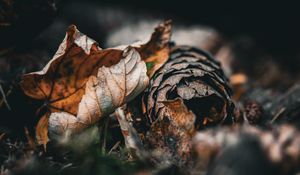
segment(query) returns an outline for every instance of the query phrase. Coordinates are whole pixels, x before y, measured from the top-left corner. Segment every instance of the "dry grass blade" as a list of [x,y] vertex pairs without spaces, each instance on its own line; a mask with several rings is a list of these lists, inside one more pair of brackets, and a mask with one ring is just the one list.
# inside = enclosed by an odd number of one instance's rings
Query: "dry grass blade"
[[4,91],[1,84],[0,85],[0,92],[2,96],[2,99],[0,101],[0,108],[4,102],[8,110],[11,110],[10,106],[7,101],[5,92]]
[[108,155],[109,155],[115,150],[118,148],[121,142],[119,141],[109,150]]

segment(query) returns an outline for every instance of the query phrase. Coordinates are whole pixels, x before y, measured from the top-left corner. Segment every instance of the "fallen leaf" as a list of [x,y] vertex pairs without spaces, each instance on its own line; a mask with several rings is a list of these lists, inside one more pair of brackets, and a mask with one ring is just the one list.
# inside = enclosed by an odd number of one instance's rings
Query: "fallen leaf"
[[90,126],[98,121],[102,116],[106,116],[113,112],[118,107],[129,101],[142,91],[147,86],[149,79],[146,73],[146,66],[135,49],[131,48],[123,53],[124,57],[118,64],[107,67],[104,66],[99,68],[97,76],[90,76],[85,85],[85,91],[78,106],[77,117],[65,111],[61,112],[53,112],[50,117],[49,122],[49,129],[54,133],[62,134],[68,131],[71,133],[78,132],[85,128]]
[[[40,143],[46,144],[48,140],[44,123],[47,123],[43,120],[49,120],[49,128],[51,133],[60,135],[66,133],[74,133],[79,132],[83,129],[88,127],[98,121],[102,117],[111,113],[117,108],[132,99],[142,91],[148,84],[149,79],[154,71],[160,67],[168,59],[168,42],[170,38],[170,33],[171,23],[168,21],[158,26],[147,43],[139,44],[134,44],[131,46],[120,46],[115,48],[101,49],[95,41],[78,31],[74,25],[70,26],[64,39],[55,55],[41,71],[27,74],[22,77],[21,86],[25,94],[33,98],[45,101],[43,107],[47,108],[47,113],[42,118],[37,127],[37,136]],[[148,70],[146,66],[148,62],[153,62],[154,66]]]
[[46,150],[46,144],[47,144],[49,140],[48,135],[48,127],[49,123],[47,114],[45,114],[45,115],[41,117],[36,127],[36,136],[37,142],[38,144],[42,144],[44,146],[44,150]]
[[190,160],[191,148],[191,140],[195,132],[195,128],[194,125],[196,118],[195,114],[187,108],[182,99],[178,98],[176,99],[162,102],[165,106],[164,111],[164,115],[160,116],[152,125],[150,130],[147,134],[145,143],[149,150],[153,152],[159,152],[163,155],[154,156],[154,159],[159,159],[158,162],[165,161],[170,161],[176,165],[181,166],[186,163]]
[[168,20],[163,23],[159,24],[159,25],[155,30],[150,39],[150,41],[142,45],[138,48],[137,49],[141,55],[142,58],[145,58],[145,62],[147,62],[148,68],[147,74],[151,77],[152,77],[155,72],[166,62],[169,57],[169,47],[167,47],[169,43],[171,35],[171,20]]
[[182,99],[178,98],[177,99],[168,101],[164,101],[162,102],[165,106],[165,115],[170,117],[173,120],[170,122],[175,122],[177,126],[181,127],[182,128],[186,131],[190,133],[192,133],[194,130],[194,123],[196,118],[194,113],[187,108]]

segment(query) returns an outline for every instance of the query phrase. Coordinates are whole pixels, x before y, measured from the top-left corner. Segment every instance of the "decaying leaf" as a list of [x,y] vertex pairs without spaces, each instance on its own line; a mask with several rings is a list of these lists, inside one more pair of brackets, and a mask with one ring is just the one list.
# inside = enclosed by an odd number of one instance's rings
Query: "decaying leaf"
[[196,118],[194,113],[191,111],[189,111],[185,104],[184,104],[182,99],[179,98],[174,100],[165,101],[161,102],[165,105],[165,116],[168,116],[172,118],[172,122],[175,122],[179,127],[183,129],[187,132],[189,133],[193,133],[194,131],[194,123]]
[[36,139],[38,143],[39,144],[43,144],[44,148],[45,149],[46,149],[46,145],[49,140],[48,135],[48,129],[49,123],[48,119],[49,115],[48,117],[49,114],[46,114],[42,116],[39,121],[36,127]]
[[147,73],[151,78],[156,71],[158,69],[166,62],[169,57],[169,47],[167,47],[169,43],[170,39],[171,27],[171,21],[169,20],[164,23],[161,23],[155,30],[150,39],[150,41],[142,45],[140,46],[142,47],[137,48],[138,52],[140,53],[142,58],[146,58],[143,60],[149,64],[147,65],[151,65],[150,68]]
[[[170,36],[170,29],[171,27],[170,20],[159,25],[148,42],[141,45],[135,44],[131,46],[122,46],[114,48],[105,49],[101,49],[95,41],[78,31],[75,26],[70,26],[65,37],[58,50],[52,59],[41,71],[27,74],[23,76],[21,86],[25,94],[35,99],[44,100],[44,105],[47,109],[49,117],[43,118],[40,120],[49,120],[49,127],[50,133],[61,135],[67,131],[71,133],[78,132],[96,122],[102,117],[111,113],[118,107],[131,100],[143,90],[148,84],[149,78],[155,70],[159,68],[168,58],[168,43]],[[37,127],[37,136],[41,136],[39,143],[47,144],[48,138],[46,136],[46,128],[38,128],[41,126],[46,127],[42,124]],[[147,70],[146,64],[149,62],[154,63],[154,66]]]
[[160,116],[152,125],[150,130],[147,134],[146,139],[146,146],[155,153],[154,155],[154,159],[158,159],[157,162],[170,161],[174,164],[181,166],[187,163],[190,158],[191,150],[191,140],[195,132],[195,128],[194,125],[196,118],[195,114],[187,108],[184,104],[182,99],[178,98],[177,99],[168,101],[162,102],[165,106],[164,111],[164,115]]
[[99,67],[97,76],[91,76],[86,83],[85,88],[85,92],[80,101],[76,117],[68,112],[55,112],[51,114],[49,121],[49,129],[55,133],[64,133],[66,130],[72,133],[77,132],[93,124],[99,120],[99,116],[106,116],[113,112],[116,108],[129,101],[142,91],[147,85],[149,80],[146,74],[147,71],[145,63],[141,61],[139,54],[133,48],[123,53],[124,57],[118,64],[107,67]]
[[197,116],[195,124],[198,130],[204,128],[203,127],[222,123],[227,121],[232,122],[233,103],[230,97],[231,95],[231,91],[226,78],[218,62],[207,53],[201,50],[192,47],[182,46],[177,46],[170,53],[170,59],[162,68],[158,70],[154,77],[151,79],[149,87],[146,90],[143,98],[144,110],[149,119],[150,124],[154,122],[157,118],[162,118],[165,113],[165,106],[163,101],[174,100],[175,98],[179,98],[183,99],[185,105]]

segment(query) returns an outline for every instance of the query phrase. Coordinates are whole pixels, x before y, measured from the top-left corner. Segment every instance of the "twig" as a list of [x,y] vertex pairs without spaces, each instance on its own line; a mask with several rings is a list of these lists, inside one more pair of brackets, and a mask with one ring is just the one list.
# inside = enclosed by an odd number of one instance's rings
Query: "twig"
[[108,153],[108,155],[110,155],[112,151],[116,149],[120,144],[122,142],[118,141],[110,150]]
[[8,110],[12,110],[11,109],[7,101],[5,92],[4,91],[1,84],[0,85],[0,92],[2,96],[2,100],[0,102],[0,108],[2,106],[3,102],[5,103]]
[[287,108],[284,107],[280,109],[279,112],[276,113],[276,114],[271,121],[271,124],[275,122],[285,110]]
[[73,166],[73,164],[71,163],[69,163],[60,168],[60,171],[66,170],[65,169]]
[[133,156],[140,159],[144,159],[145,155],[143,150],[143,146],[141,141],[137,132],[129,123],[126,118],[124,110],[121,106],[120,108],[119,107],[115,112],[115,114],[117,118],[120,125],[121,130],[125,141],[126,148],[131,152],[132,156]]

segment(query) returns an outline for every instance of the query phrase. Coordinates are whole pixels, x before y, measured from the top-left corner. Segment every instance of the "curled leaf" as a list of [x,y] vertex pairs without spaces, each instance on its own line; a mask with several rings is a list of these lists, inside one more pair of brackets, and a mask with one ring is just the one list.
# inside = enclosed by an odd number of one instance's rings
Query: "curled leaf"
[[150,39],[150,41],[142,45],[138,49],[139,53],[140,53],[142,58],[145,58],[145,62],[149,63],[147,65],[148,69],[147,74],[151,77],[153,76],[156,71],[157,70],[166,62],[169,57],[169,49],[168,45],[170,40],[171,34],[171,20],[168,20],[163,23],[159,24],[159,25],[155,30]]
[[[31,73],[24,75],[21,82],[21,86],[25,94],[33,98],[45,101],[43,107],[47,108],[47,121],[49,118],[49,127],[51,132],[59,135],[70,131],[71,133],[78,132],[96,122],[102,117],[111,113],[117,108],[132,99],[142,91],[148,84],[150,75],[149,71],[153,71],[160,67],[163,62],[168,58],[168,41],[170,37],[170,22],[163,23],[157,27],[149,42],[141,45],[126,46],[106,49],[101,49],[95,41],[78,31],[74,25],[70,26],[64,39],[55,55],[41,71]],[[146,62],[153,62],[155,65],[147,71]],[[48,138],[43,138],[42,144],[47,142]],[[155,57],[159,53],[165,53],[160,57]],[[37,129],[37,135],[41,135],[41,130]],[[159,61],[155,59],[163,59]]]
[[88,127],[98,121],[100,116],[106,116],[113,112],[117,108],[133,98],[143,90],[147,86],[149,79],[146,74],[146,66],[135,49],[132,48],[123,52],[124,59],[121,59],[118,64],[107,67],[99,67],[97,76],[90,76],[85,87],[85,92],[79,104],[77,115],[76,117],[68,112],[55,112],[51,114],[49,121],[49,129],[55,133],[63,133],[67,131],[72,133],[81,131],[84,128]]

